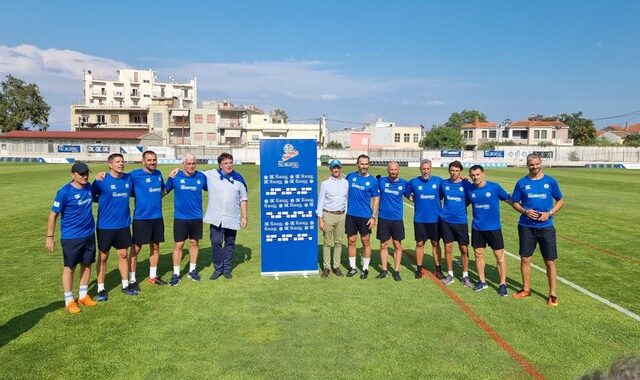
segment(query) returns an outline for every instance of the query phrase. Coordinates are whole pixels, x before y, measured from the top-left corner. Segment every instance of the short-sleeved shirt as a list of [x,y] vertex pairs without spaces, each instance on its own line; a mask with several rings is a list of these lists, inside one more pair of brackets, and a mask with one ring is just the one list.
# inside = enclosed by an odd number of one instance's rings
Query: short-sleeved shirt
[[[512,198],[514,203],[520,202],[525,209],[532,209],[539,212],[548,212],[554,207],[554,200],[558,201],[562,198],[562,194],[556,180],[552,177],[545,174],[542,178],[535,180],[527,176],[520,179],[516,184],[513,191]],[[538,228],[545,228],[553,226],[553,216],[544,222],[531,219],[522,214],[518,223],[523,226]]]
[[458,182],[452,182],[450,178],[442,181],[440,189],[440,193],[443,200],[443,204],[440,216],[443,221],[453,224],[467,224],[467,208],[466,191],[474,186],[466,180],[462,180]]
[[135,197],[135,201],[134,220],[140,220],[157,219],[162,218],[162,200],[164,189],[164,183],[162,175],[158,169],[150,173],[141,168],[129,172],[133,183],[133,189]]
[[439,215],[441,210],[440,195],[440,187],[442,180],[440,177],[432,176],[426,181],[421,175],[412,179],[408,182],[409,192],[413,195],[414,207],[414,222],[423,223],[437,223],[439,220]]
[[203,221],[215,226],[235,230],[239,230],[241,213],[240,208],[240,203],[247,200],[247,188],[245,187],[244,180],[239,180],[240,176],[234,178],[222,175],[220,170],[208,170],[203,173],[207,179],[207,185],[209,194],[207,208]]
[[91,183],[80,189],[74,187],[71,183],[67,183],[66,185],[59,189],[56,195],[52,206],[51,211],[61,215],[61,221],[60,225],[61,233],[61,239],[74,239],[86,237],[93,234],[95,230],[95,224],[92,212],[92,204]]
[[191,176],[186,175],[183,171],[179,171],[174,178],[168,177],[166,184],[166,192],[174,190],[174,219],[181,220],[194,220],[203,218],[202,200],[202,191],[208,189],[206,176],[202,172],[197,171]]
[[97,227],[100,229],[121,229],[131,226],[131,219],[129,202],[133,186],[130,176],[125,173],[119,178],[115,178],[108,172],[102,181],[95,180],[92,185],[92,193],[94,198],[98,203],[98,210]]
[[371,199],[380,195],[377,178],[369,174],[362,176],[357,172],[352,172],[345,177],[349,184],[347,215],[369,219],[374,215],[371,207]]
[[407,181],[401,178],[397,178],[396,181],[392,181],[387,177],[382,177],[378,180],[380,193],[379,214],[379,218],[389,220],[403,220],[403,197],[409,195]]
[[473,214],[472,229],[483,231],[489,231],[501,229],[500,212],[500,200],[505,201],[509,199],[509,195],[498,183],[487,181],[483,187],[476,187],[474,184],[467,192],[467,198],[472,206]]

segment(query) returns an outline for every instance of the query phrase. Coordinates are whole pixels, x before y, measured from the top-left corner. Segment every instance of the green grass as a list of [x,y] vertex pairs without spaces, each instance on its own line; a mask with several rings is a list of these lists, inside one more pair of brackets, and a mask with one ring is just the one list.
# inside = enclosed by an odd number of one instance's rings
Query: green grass
[[[55,191],[68,179],[68,167],[62,165],[0,164],[0,269],[0,378],[214,378],[363,378],[527,378],[528,374],[438,287],[428,279],[414,281],[409,258],[403,260],[402,282],[373,280],[379,269],[379,243],[373,242],[373,270],[369,280],[309,277],[260,278],[259,167],[243,166],[237,168],[250,183],[250,227],[238,234],[233,280],[210,281],[210,241],[204,237],[199,264],[204,281],[197,284],[184,277],[179,287],[154,287],[143,282],[141,296],[128,298],[119,292],[115,257],[109,261],[107,285],[111,289],[109,301],[71,317],[64,312],[60,280],[62,263],[60,248],[50,255],[43,250],[46,220]],[[497,297],[494,287],[477,294],[456,283],[449,288],[546,378],[572,378],[605,367],[616,358],[626,354],[640,354],[640,323],[560,283],[560,307],[551,310],[545,303],[547,288],[545,275],[534,270],[532,280],[534,296],[524,300]],[[616,170],[548,169],[559,181],[567,203],[556,219],[559,238],[559,275],[639,315],[640,305],[636,287],[640,278],[637,225],[640,215],[640,172]],[[167,280],[171,272],[173,196],[169,195],[163,200],[167,242],[163,244],[159,271]],[[517,252],[517,214],[505,204],[502,219],[507,251]],[[487,169],[488,180],[499,181],[509,193],[524,169]],[[511,294],[520,286],[519,261],[508,257],[508,280]],[[406,206],[407,252],[413,253],[412,210]],[[143,248],[137,278],[145,278],[148,271],[148,248]],[[488,256],[488,280],[496,284],[495,260]],[[418,168],[402,168],[401,175],[406,178],[418,175]],[[372,168],[373,174],[383,174],[383,168]],[[436,175],[446,176],[444,169],[437,169]],[[432,263],[430,255],[424,259],[429,268]],[[538,253],[534,263],[543,265]]]

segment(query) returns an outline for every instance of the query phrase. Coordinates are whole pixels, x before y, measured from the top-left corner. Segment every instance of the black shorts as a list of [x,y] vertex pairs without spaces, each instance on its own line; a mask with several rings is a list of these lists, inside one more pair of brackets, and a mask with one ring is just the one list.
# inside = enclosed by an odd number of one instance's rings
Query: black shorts
[[451,223],[441,220],[440,223],[440,230],[442,239],[445,244],[452,243],[455,241],[462,245],[469,245],[469,237],[468,226],[466,223],[462,224],[457,224]]
[[531,257],[538,243],[540,246],[540,250],[544,259],[548,261],[555,261],[557,258],[556,231],[554,227],[540,228],[536,228],[518,225],[519,245],[519,254],[523,257]]
[[152,243],[157,243],[164,242],[164,225],[162,217],[157,219],[139,220],[133,220],[133,242],[137,245],[142,245]]
[[182,242],[188,239],[201,240],[203,235],[203,221],[200,219],[185,220],[183,219],[175,219],[173,224],[174,234],[174,242]]
[[91,235],[82,238],[66,239],[61,239],[61,244],[63,256],[64,267],[74,268],[77,264],[82,264],[89,265],[95,262],[96,250],[95,235],[92,233]]
[[132,244],[131,232],[128,226],[121,229],[97,229],[97,233],[98,247],[100,252],[108,252],[112,246],[117,249],[124,249],[129,248]]
[[484,248],[488,245],[494,250],[504,249],[504,242],[502,233],[500,228],[497,230],[483,231],[472,229],[472,244],[473,248]]
[[428,223],[414,222],[414,233],[416,241],[425,241],[429,240],[438,242],[440,238],[440,231],[438,222],[432,223]]
[[348,215],[346,215],[345,222],[345,231],[347,236],[351,236],[355,235],[359,233],[362,236],[366,236],[370,234],[371,230],[367,224],[370,218],[365,218]]
[[405,234],[404,223],[402,220],[390,220],[379,218],[376,237],[379,241],[384,242],[388,241],[391,238],[397,241],[401,241],[405,238]]

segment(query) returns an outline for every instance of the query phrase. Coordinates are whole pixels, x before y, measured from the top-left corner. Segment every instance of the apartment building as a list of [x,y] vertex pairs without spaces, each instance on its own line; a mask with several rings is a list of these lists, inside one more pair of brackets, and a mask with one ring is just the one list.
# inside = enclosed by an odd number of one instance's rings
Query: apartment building
[[516,121],[506,124],[499,124],[492,122],[481,122],[476,118],[473,122],[463,125],[460,130],[467,148],[472,149],[481,144],[493,141],[512,141],[517,144],[524,145],[538,145],[541,143],[547,143],[552,145],[569,146],[573,146],[573,139],[569,139],[569,127],[560,121],[536,121],[524,120]]

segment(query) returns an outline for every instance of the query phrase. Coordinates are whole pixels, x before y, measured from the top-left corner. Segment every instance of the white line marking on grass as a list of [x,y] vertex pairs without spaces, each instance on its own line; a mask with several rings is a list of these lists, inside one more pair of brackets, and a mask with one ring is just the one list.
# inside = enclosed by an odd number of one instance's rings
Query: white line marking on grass
[[[623,314],[636,320],[640,322],[640,315],[636,314],[629,310],[624,308],[623,307],[612,302],[607,299],[596,294],[560,276],[556,276],[557,280],[594,299],[618,311]],[[546,274],[546,269],[539,266],[535,264],[531,263],[531,267],[541,272]],[[520,256],[509,252],[505,250],[505,254],[520,261]],[[407,206],[413,209],[414,207],[413,205],[403,202]]]

